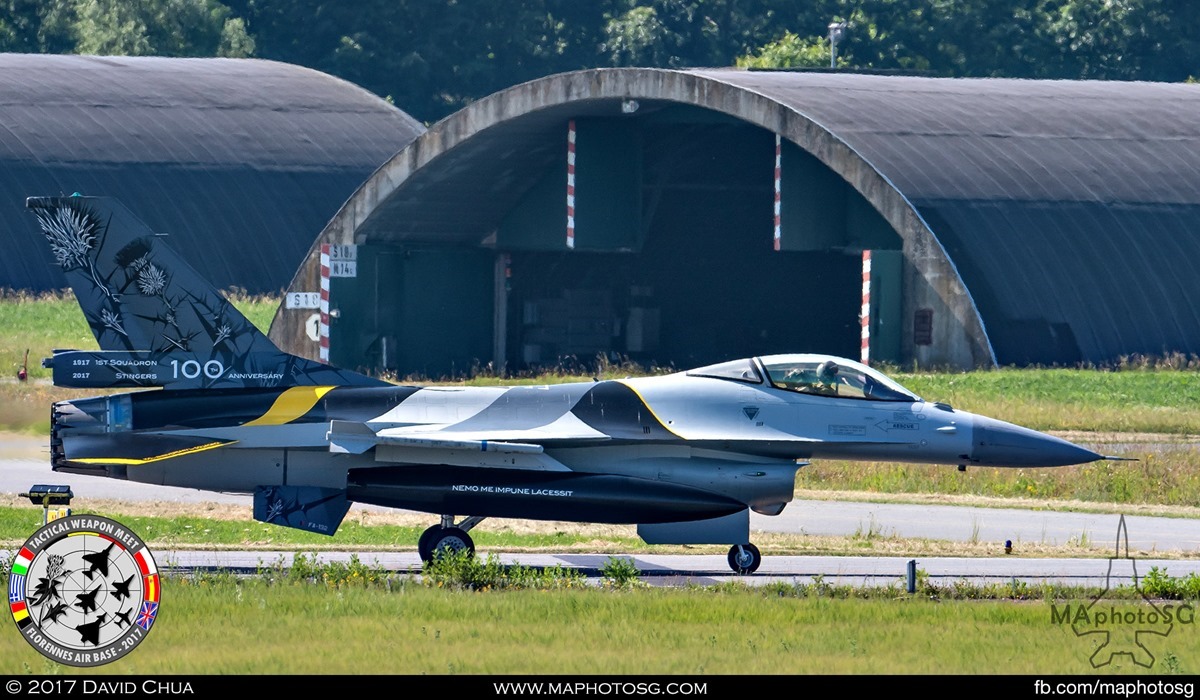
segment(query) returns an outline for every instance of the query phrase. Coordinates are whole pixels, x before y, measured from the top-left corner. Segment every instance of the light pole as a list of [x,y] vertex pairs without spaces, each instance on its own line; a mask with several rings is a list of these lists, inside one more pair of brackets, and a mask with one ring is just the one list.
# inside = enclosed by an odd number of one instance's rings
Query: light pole
[[842,39],[848,23],[844,22],[831,22],[828,27],[829,31],[829,37],[831,49],[831,62],[830,67],[836,69],[837,43]]

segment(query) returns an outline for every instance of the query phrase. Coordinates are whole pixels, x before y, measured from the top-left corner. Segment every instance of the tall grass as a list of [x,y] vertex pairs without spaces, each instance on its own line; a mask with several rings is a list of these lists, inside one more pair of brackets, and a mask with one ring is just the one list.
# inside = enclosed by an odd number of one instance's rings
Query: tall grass
[[1122,364],[1110,369],[1017,369],[1013,368],[945,373],[892,373],[894,378],[927,400],[948,403],[957,408],[980,413],[1041,430],[1070,430],[1123,432],[1200,433],[1200,372],[1186,363],[1182,368],[1165,362],[1161,364]]
[[41,358],[50,356],[52,349],[97,349],[97,344],[73,295],[69,290],[40,294],[0,289],[0,320],[5,331],[0,344],[0,376],[13,379],[25,360],[25,352],[29,351],[29,379],[49,377],[51,372],[41,367]]
[[801,489],[851,491],[879,493],[928,493],[1042,500],[1071,500],[1100,503],[1200,506],[1200,454],[1188,445],[1177,446],[1120,448],[1115,451],[1139,460],[1131,462],[1101,461],[1083,465],[1038,469],[971,467],[963,474],[951,467],[871,462],[819,461],[801,469],[797,476],[797,487]]
[[[82,670],[51,665],[14,631],[0,636],[0,674],[82,673],[151,674],[800,674],[892,674],[1095,673],[1088,660],[1096,644],[1052,620],[1052,607],[1065,593],[1086,604],[1095,591],[1047,591],[1004,585],[995,587],[996,599],[966,581],[940,587],[923,586],[912,596],[894,587],[861,594],[817,581],[750,587],[735,584],[710,587],[565,587],[501,588],[439,587],[411,579],[375,579],[361,571],[334,578],[320,576],[237,579],[230,576],[166,577],[158,622],[135,652],[108,666]],[[1181,627],[1167,638],[1155,640],[1155,655],[1175,662],[1154,667],[1156,673],[1195,673],[1200,643],[1194,630]],[[1113,597],[1105,609],[1146,609],[1141,599]],[[1119,656],[1109,672],[1142,671]]]
[[[246,508],[241,519],[220,519],[195,516],[155,516],[98,510],[77,500],[73,508],[79,514],[91,512],[120,520],[157,548],[219,547],[305,549],[414,549],[422,531],[438,519],[432,515],[414,517],[420,525],[368,524],[369,518],[348,517],[339,527],[335,537],[260,522],[251,519],[251,509]],[[558,551],[596,551],[598,535],[594,530],[582,528],[578,531],[515,532],[502,520],[490,520],[472,532],[472,539],[482,548],[505,548],[509,550],[550,549]],[[0,505],[0,542],[20,543],[41,525],[42,510],[26,503],[15,506]],[[613,550],[645,547],[630,526],[625,534],[605,534],[603,545]]]
[[[34,380],[49,378],[50,371],[41,367],[41,358],[50,356],[53,349],[97,350],[98,345],[72,292],[67,290],[37,294],[22,291],[0,290],[0,321],[3,325],[4,333],[0,340],[0,377],[14,377],[25,360],[25,352],[29,349],[29,379]],[[251,295],[239,289],[225,291],[226,298],[263,332],[268,331],[280,298],[272,295]]]

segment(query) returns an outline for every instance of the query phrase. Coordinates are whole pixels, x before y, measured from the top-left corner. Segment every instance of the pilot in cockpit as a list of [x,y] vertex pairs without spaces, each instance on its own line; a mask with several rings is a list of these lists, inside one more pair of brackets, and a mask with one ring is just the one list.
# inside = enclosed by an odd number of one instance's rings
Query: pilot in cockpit
[[830,395],[837,395],[839,382],[839,367],[837,363],[830,360],[826,360],[819,365],[817,369],[817,380],[811,389],[816,393]]

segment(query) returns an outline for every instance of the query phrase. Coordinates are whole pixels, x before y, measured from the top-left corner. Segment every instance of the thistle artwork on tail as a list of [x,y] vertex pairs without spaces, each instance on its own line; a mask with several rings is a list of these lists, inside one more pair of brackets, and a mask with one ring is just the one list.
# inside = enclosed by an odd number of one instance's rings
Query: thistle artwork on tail
[[58,352],[51,361],[56,385],[77,387],[154,386],[193,388],[340,384],[381,385],[381,381],[283,353],[208,282],[166,245],[165,237],[154,233],[116,200],[72,195],[68,197],[31,197],[27,201],[80,304],[102,352]]

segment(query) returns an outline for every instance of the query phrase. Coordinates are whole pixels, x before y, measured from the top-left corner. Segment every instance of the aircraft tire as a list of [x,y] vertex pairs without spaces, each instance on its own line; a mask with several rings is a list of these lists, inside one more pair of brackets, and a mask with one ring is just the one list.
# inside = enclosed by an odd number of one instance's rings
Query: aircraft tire
[[418,552],[422,562],[428,563],[432,560],[433,552],[431,544],[433,538],[441,532],[443,528],[439,523],[426,529],[421,535],[418,541]]
[[430,553],[430,558],[436,557],[439,552],[450,551],[466,551],[469,557],[473,557],[475,552],[475,546],[473,541],[466,531],[456,527],[440,528],[436,534],[430,536],[428,546]]
[[730,568],[739,575],[753,574],[759,567],[762,561],[762,555],[755,545],[748,543],[743,545],[734,545],[730,550],[727,558]]

